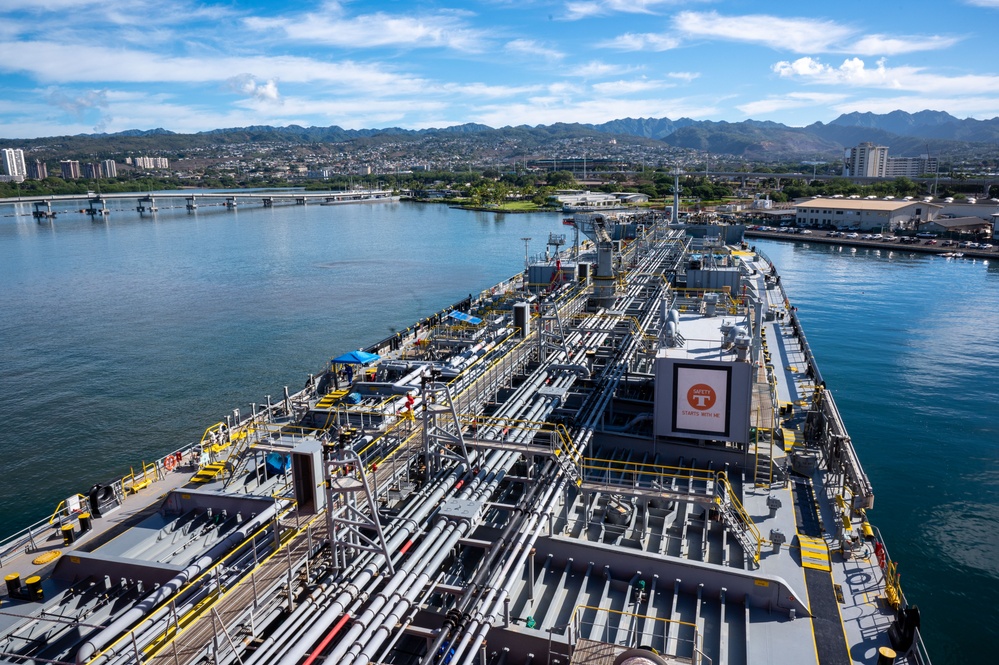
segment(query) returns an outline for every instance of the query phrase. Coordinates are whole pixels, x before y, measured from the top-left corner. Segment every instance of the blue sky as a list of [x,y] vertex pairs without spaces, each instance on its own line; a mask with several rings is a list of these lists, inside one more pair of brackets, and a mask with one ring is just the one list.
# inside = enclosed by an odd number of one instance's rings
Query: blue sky
[[999,117],[999,0],[840,1],[827,3],[670,0],[451,0],[395,2],[216,0],[0,0],[0,137],[19,138],[162,127],[179,133],[250,125],[426,128],[473,122],[494,126],[572,122],[598,123],[622,117],[689,117],[700,120],[771,120],[799,126],[852,111],[943,110],[960,117]]

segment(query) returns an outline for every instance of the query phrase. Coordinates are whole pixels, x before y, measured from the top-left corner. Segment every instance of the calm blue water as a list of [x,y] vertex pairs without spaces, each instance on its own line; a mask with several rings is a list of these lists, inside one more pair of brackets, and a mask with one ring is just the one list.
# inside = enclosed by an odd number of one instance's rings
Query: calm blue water
[[0,534],[31,523],[53,510],[60,499],[200,438],[204,429],[238,406],[246,414],[249,403],[281,398],[285,384],[295,391],[333,355],[371,344],[522,269],[525,247],[520,237],[533,237],[531,252],[542,252],[550,230],[563,233],[559,215],[504,215],[457,211],[438,205],[387,203],[339,206],[244,207],[233,213],[217,208],[167,210],[143,219],[133,211],[114,211],[104,223],[75,212],[61,213],[52,224],[36,224],[28,207],[0,206],[0,345],[3,361],[0,376],[2,483],[0,487]]
[[[230,409],[296,389],[333,354],[367,345],[522,269],[525,236],[533,237],[532,252],[541,251],[549,231],[563,233],[559,215],[502,215],[451,210],[443,206],[398,203],[333,207],[201,208],[196,214],[164,209],[153,218],[117,210],[102,224],[76,213],[61,214],[53,224],[35,224],[28,207],[0,206],[0,396],[2,475],[0,490],[0,534],[35,521],[67,496],[195,439]],[[998,407],[999,265],[834,248],[825,244],[757,242],[775,261],[878,494],[871,519],[883,532],[902,573],[903,590],[923,610],[924,628],[935,663],[995,662],[991,652],[999,649],[999,462]]]

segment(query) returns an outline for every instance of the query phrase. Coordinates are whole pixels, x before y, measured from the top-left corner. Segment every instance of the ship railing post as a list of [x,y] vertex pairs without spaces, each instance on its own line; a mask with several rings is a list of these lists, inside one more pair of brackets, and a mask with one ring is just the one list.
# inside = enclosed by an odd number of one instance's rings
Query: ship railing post
[[176,606],[176,598],[172,599],[170,604],[171,614],[174,625],[174,636],[175,638],[171,645],[174,659],[174,665],[180,665],[179,658],[177,651],[177,643],[176,638],[179,634],[180,631],[179,618]]
[[134,629],[130,634],[135,657],[137,665],[141,665],[142,661],[141,658],[141,654],[138,645]]

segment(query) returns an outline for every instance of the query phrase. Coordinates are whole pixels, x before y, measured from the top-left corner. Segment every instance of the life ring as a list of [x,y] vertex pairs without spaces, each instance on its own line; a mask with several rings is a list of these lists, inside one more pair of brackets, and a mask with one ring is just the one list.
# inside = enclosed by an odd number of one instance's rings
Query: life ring
[[176,460],[175,456],[171,454],[165,457],[164,461],[164,465],[167,471],[172,471],[176,466]]

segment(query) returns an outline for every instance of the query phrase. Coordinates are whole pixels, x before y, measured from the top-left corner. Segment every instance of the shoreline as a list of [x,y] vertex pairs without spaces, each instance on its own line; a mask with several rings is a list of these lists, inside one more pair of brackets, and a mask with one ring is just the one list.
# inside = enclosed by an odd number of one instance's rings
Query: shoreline
[[999,258],[999,249],[983,250],[960,248],[955,246],[943,247],[936,245],[926,245],[921,242],[917,244],[904,244],[897,242],[889,242],[840,238],[829,238],[812,234],[805,236],[798,234],[794,234],[774,232],[752,231],[747,229],[744,233],[745,238],[759,238],[792,242],[810,242],[877,249],[887,249],[891,251],[898,251],[931,254],[944,254],[958,252],[962,253],[964,258]]

